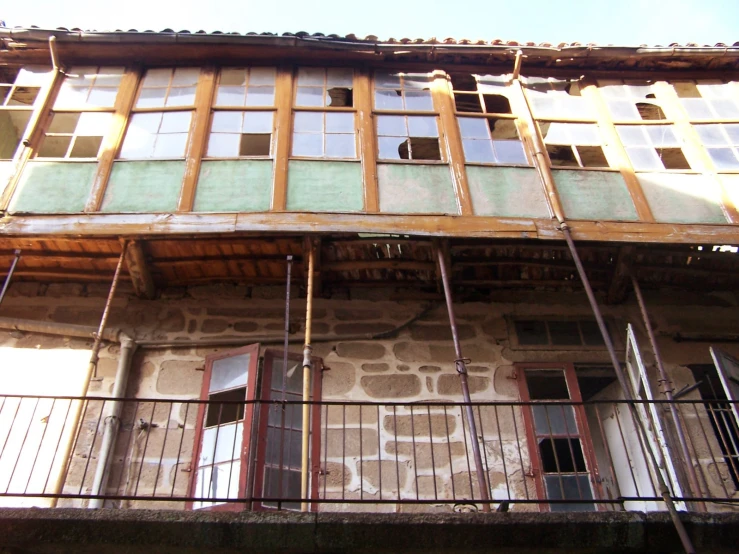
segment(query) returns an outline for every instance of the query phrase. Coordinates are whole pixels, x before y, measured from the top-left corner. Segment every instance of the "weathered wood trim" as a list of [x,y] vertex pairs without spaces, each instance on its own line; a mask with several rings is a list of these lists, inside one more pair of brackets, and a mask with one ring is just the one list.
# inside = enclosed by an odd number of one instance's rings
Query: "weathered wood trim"
[[154,299],[156,294],[156,288],[147,264],[142,242],[133,240],[129,242],[125,255],[125,261],[133,286],[135,292],[138,296],[150,299]]
[[584,80],[581,90],[582,96],[590,101],[596,111],[598,125],[605,138],[604,153],[611,166],[619,170],[625,183],[638,217],[640,221],[653,222],[654,218],[645,195],[639,182],[636,174],[611,118],[608,108],[595,81],[591,80]]
[[202,160],[205,153],[209,134],[211,109],[216,83],[217,70],[211,66],[202,68],[196,90],[195,108],[191,124],[186,151],[186,164],[182,187],[177,209],[178,212],[188,212],[192,211]]
[[[353,214],[278,213],[253,213],[249,214],[100,214],[33,216],[13,215],[0,219],[0,236],[101,237],[127,236],[133,238],[155,237],[162,238],[172,235],[194,237],[222,234],[233,236],[254,234],[325,233],[370,233],[405,234],[418,236],[563,240],[557,220],[541,219],[446,216],[442,215],[414,216],[371,214],[360,216]],[[670,224],[633,222],[569,221],[572,236],[577,240],[668,243],[739,243],[739,226],[729,225]]]
[[461,137],[457,123],[453,96],[446,74],[442,72],[434,72],[434,79],[432,85],[432,94],[435,106],[439,113],[440,127],[440,147],[444,153],[450,168],[458,207],[461,215],[473,215],[473,210],[465,167],[465,163]]
[[126,72],[121,82],[114,106],[114,114],[112,127],[104,140],[103,147],[98,163],[90,194],[84,212],[96,212],[100,210],[109,179],[112,172],[113,164],[122,144],[135,99],[142,72],[139,68],[133,68]]
[[356,121],[358,132],[360,158],[362,166],[364,198],[364,208],[366,213],[377,213],[379,209],[379,195],[377,175],[377,163],[376,144],[373,113],[373,83],[370,73],[365,69],[355,70],[354,81],[354,102],[357,114]]
[[0,196],[0,212],[7,210],[11,199],[14,194],[23,171],[28,161],[39,146],[42,137],[51,117],[51,111],[64,78],[64,74],[60,71],[55,71],[45,88],[40,91],[41,99],[32,113],[24,136],[21,143],[24,145],[14,165],[13,173],[7,185]]
[[273,154],[274,158],[273,185],[271,211],[284,211],[286,207],[288,165],[292,138],[292,106],[293,84],[293,71],[291,67],[279,67],[277,74],[275,96],[276,113],[273,136]]
[[608,304],[614,304],[622,302],[626,299],[630,283],[630,278],[629,269],[634,252],[635,247],[631,245],[626,245],[619,248],[618,256],[612,278],[609,287],[606,300]]

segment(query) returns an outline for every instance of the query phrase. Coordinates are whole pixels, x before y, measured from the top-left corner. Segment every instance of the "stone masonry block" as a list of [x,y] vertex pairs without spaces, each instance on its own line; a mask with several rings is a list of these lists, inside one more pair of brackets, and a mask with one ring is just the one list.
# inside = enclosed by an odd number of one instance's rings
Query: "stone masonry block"
[[410,374],[405,374],[401,375],[381,375],[363,376],[360,381],[365,392],[371,397],[381,399],[388,399],[405,398],[417,396],[421,391],[421,382],[417,375]]

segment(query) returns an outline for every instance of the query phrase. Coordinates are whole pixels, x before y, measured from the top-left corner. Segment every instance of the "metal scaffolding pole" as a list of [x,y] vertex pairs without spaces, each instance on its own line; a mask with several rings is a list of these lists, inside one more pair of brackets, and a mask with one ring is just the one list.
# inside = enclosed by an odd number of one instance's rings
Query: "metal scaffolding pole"
[[2,290],[0,292],[0,306],[8,289],[10,284],[17,265],[21,255],[21,250],[17,248],[14,252],[15,257],[12,263],[8,273],[5,280]]
[[311,396],[311,357],[312,349],[311,344],[313,287],[314,279],[314,247],[311,241],[308,256],[308,273],[306,307],[306,316],[305,339],[303,358],[303,398],[302,421],[302,447],[301,470],[301,511],[305,512],[309,511],[308,493],[309,489],[309,449],[310,427],[310,407],[309,403]]
[[444,255],[441,248],[437,247],[436,251],[443,285],[456,357],[455,363],[457,371],[460,377],[463,399],[465,403],[465,413],[470,435],[477,478],[480,494],[483,501],[483,511],[490,512],[489,500],[490,499],[486,476],[483,464],[473,410],[470,404],[471,400],[470,396],[466,363],[462,353],[453,307],[452,296]]

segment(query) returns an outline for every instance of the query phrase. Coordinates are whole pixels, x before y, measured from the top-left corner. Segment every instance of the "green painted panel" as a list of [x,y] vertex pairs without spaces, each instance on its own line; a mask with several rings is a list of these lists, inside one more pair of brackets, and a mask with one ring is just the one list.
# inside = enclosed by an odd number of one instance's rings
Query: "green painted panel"
[[393,164],[377,164],[378,178],[380,211],[386,213],[432,213],[459,214],[449,167],[445,165]]
[[128,162],[116,161],[113,166],[111,177],[103,200],[102,211],[116,213],[144,213],[171,212],[176,210],[182,184],[185,167],[185,161],[138,161]]
[[639,173],[638,178],[656,221],[661,222],[684,223],[710,223],[725,224],[727,221],[720,206],[720,189],[718,183],[712,178],[702,175],[691,174]]
[[197,186],[193,212],[251,212],[268,211],[270,207],[273,178],[273,162],[269,160],[223,160],[219,161],[203,161]]
[[638,216],[625,183],[620,173],[616,172],[581,170],[553,170],[555,184],[567,219],[593,220],[632,221],[638,220]]
[[535,169],[508,167],[497,167],[467,166],[466,169],[474,213],[481,216],[548,218],[551,217],[547,206],[546,197],[541,181]]
[[92,184],[97,166],[97,162],[40,162],[32,161],[25,166],[10,206],[10,212],[43,213],[79,213],[83,211],[91,190]]
[[293,211],[330,212],[361,212],[364,206],[361,162],[314,161],[290,160],[288,168],[287,199],[287,209]]

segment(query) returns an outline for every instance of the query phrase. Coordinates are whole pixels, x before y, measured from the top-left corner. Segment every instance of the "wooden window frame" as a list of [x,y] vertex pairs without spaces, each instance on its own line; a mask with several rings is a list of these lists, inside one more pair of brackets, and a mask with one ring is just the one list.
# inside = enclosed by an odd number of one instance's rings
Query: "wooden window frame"
[[[584,344],[583,332],[580,324],[584,322],[596,324],[596,321],[585,316],[565,316],[549,315],[543,316],[533,315],[529,317],[525,316],[506,317],[510,348],[519,351],[537,350],[554,351],[591,351],[606,352],[605,343],[597,345],[590,345]],[[583,343],[579,345],[556,345],[551,343],[550,331],[547,322],[574,322],[578,324],[578,328]],[[515,324],[521,321],[537,321],[547,324],[547,335],[549,339],[549,344],[520,344]],[[605,322],[615,347],[617,351],[623,351],[623,339],[620,334],[615,331],[617,327],[612,319],[606,318]]]

